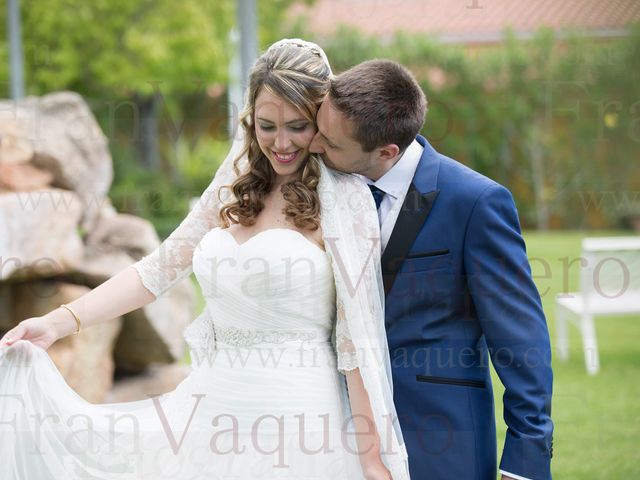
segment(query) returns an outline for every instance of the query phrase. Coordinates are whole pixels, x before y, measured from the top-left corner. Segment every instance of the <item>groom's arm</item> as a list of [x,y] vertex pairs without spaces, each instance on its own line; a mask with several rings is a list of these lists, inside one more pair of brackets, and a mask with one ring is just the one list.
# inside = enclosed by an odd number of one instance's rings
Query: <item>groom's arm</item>
[[550,479],[550,461],[552,454],[552,436],[553,426],[550,416],[552,388],[551,354],[548,330],[539,295],[532,278],[515,206],[511,194],[502,186],[496,184],[487,188],[476,201],[465,234],[464,260],[469,291],[487,343],[492,362],[504,386],[504,419],[508,427],[500,468],[501,473],[517,479]]

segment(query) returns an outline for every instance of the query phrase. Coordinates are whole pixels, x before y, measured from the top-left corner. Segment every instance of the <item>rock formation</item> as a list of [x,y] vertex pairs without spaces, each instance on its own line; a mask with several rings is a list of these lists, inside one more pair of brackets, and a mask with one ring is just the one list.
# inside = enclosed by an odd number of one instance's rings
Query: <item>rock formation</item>
[[[0,336],[23,319],[42,315],[64,303],[70,302],[102,283],[156,248],[161,242],[149,221],[115,211],[107,196],[113,177],[113,167],[107,140],[87,105],[79,95],[68,91],[17,101],[0,101]],[[80,334],[63,338],[50,347],[48,352],[69,384],[85,399],[94,403],[125,396],[112,393],[122,391],[113,381],[116,368],[141,376],[136,390],[136,375],[126,379],[126,399],[146,398],[148,392],[157,393],[172,389],[184,376],[188,368],[181,364],[185,351],[183,330],[194,317],[194,290],[188,278],[152,303],[120,318],[84,329]],[[169,374],[162,380],[163,367]],[[154,384],[149,378],[162,379]]]

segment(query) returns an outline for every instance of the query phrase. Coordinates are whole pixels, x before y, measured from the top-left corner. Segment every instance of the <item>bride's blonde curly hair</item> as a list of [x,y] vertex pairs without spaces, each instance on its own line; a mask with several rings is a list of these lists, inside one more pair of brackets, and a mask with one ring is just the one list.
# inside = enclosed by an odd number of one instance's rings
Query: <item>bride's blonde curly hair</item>
[[[286,41],[272,45],[255,63],[250,75],[246,109],[240,114],[240,122],[246,133],[244,147],[235,160],[236,173],[239,173],[239,163],[245,154],[248,160],[247,171],[240,175],[229,188],[233,194],[233,200],[220,209],[220,220],[225,229],[235,222],[247,227],[253,225],[264,206],[263,197],[272,190],[276,175],[268,159],[260,149],[257,139],[254,119],[256,99],[262,88],[294,105],[314,125],[317,111],[328,90],[331,70],[322,51],[308,44]],[[297,228],[315,230],[319,227],[320,200],[317,190],[320,174],[319,159],[310,154],[298,179],[284,184],[281,188],[286,204],[284,211],[287,220],[293,223]]]

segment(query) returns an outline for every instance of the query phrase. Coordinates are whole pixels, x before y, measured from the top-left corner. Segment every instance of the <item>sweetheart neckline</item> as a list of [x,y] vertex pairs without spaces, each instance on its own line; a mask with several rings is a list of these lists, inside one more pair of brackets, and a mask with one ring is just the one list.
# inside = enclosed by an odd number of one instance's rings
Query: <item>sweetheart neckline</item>
[[299,231],[289,228],[278,227],[270,228],[261,231],[253,235],[243,242],[242,243],[238,242],[234,235],[228,231],[228,228],[224,229],[218,226],[212,230],[219,230],[225,232],[232,240],[238,248],[242,248],[248,243],[252,241],[257,237],[265,233],[273,231],[288,231],[293,233],[299,236],[305,241],[310,244],[323,254],[328,253],[317,244],[309,239]]

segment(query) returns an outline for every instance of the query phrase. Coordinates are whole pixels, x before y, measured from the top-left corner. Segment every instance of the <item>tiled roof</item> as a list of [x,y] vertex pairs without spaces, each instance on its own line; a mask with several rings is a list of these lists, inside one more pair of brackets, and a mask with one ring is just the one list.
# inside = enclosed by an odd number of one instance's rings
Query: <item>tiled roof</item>
[[491,41],[500,39],[505,27],[510,26],[520,35],[530,34],[542,26],[548,26],[557,30],[568,29],[587,30],[596,35],[618,35],[631,23],[640,22],[640,0],[317,0],[312,6],[294,5],[289,13],[294,16],[303,14],[309,19],[308,28],[313,32],[322,36],[332,33],[338,25],[343,24],[356,28],[366,33],[386,37],[398,31],[431,34],[450,41]]

